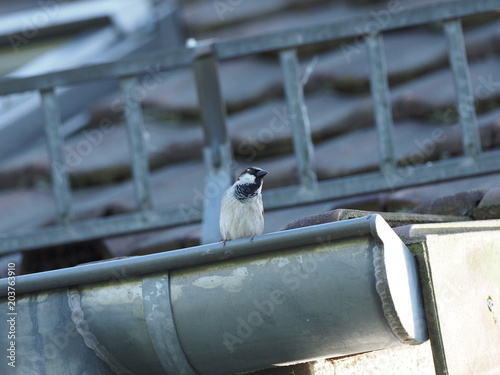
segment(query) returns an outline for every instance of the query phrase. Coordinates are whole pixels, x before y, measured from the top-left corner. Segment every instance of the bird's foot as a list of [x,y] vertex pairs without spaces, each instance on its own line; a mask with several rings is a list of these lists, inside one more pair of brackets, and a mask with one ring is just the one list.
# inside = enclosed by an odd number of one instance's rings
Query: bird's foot
[[229,239],[221,239],[220,242],[223,242],[223,247],[225,247],[227,241],[229,241]]

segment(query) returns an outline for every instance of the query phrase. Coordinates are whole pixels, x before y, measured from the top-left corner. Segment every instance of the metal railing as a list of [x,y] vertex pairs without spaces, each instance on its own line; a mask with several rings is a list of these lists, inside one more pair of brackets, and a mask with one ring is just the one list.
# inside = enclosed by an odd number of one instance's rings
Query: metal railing
[[[292,119],[291,124],[299,185],[266,190],[264,197],[266,210],[274,209],[399,188],[496,172],[500,172],[500,152],[482,152],[461,22],[462,17],[492,11],[500,7],[500,0],[478,0],[446,2],[408,9],[393,14],[383,23],[367,31],[365,26],[374,21],[371,15],[349,20],[283,31],[265,35],[199,43],[196,47],[169,52],[159,52],[110,63],[101,64],[25,78],[0,81],[0,95],[29,91],[39,91],[41,95],[51,164],[52,183],[59,221],[59,225],[19,234],[4,234],[0,236],[0,254],[113,236],[186,224],[186,216],[179,208],[161,212],[152,210],[147,152],[143,133],[143,118],[140,104],[126,93],[137,87],[137,77],[146,73],[146,67],[153,65],[165,70],[187,67],[194,69],[205,135],[204,157],[207,167],[207,184],[216,180],[218,186],[228,186],[232,181],[232,151],[226,127],[226,113],[221,93],[218,72],[218,61],[271,51],[279,52],[288,107]],[[369,53],[371,94],[373,99],[375,120],[379,143],[380,171],[322,181],[317,181],[313,166],[313,145],[299,72],[297,48],[310,44],[346,38],[364,38]],[[462,134],[463,156],[435,162],[430,165],[398,167],[394,149],[393,123],[383,42],[383,33],[390,30],[434,22],[443,22],[454,80]],[[71,189],[67,173],[60,173],[64,164],[63,149],[64,142],[59,131],[61,120],[55,89],[61,86],[105,79],[118,79],[125,98],[126,119],[129,138],[131,161],[137,206],[137,212],[77,222],[71,222]],[[218,221],[220,196],[205,199],[203,210],[192,210],[188,222],[203,222],[202,243],[219,240]]]

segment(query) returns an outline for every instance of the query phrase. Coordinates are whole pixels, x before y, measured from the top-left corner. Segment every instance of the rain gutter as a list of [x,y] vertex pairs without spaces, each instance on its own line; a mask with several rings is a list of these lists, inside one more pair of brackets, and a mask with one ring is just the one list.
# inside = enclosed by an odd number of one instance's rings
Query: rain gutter
[[[18,322],[16,344],[25,358],[42,358],[36,364],[37,374],[59,375],[88,373],[111,374],[221,375],[253,371],[294,362],[302,362],[317,358],[352,354],[407,344],[420,344],[428,339],[419,279],[414,256],[379,214],[360,218],[267,234],[250,239],[211,244],[156,254],[82,265],[77,267],[21,276],[15,279],[16,300],[15,311]],[[0,309],[7,311],[8,280],[3,278],[0,282]]]
[[[209,263],[298,247],[317,242],[333,241],[339,239],[364,235],[371,232],[378,236],[377,223],[384,220],[378,215],[370,215],[357,219],[353,219],[284,231],[271,233],[256,237],[252,240],[246,239],[235,240],[224,243],[220,242],[160,253],[109,261],[85,264],[75,267],[24,275],[17,278],[16,283],[16,294],[33,293],[82,284],[100,282],[116,278],[116,270],[120,268],[121,274],[128,276],[141,276],[181,268],[201,265]],[[0,279],[0,297],[5,297],[7,293],[7,279]]]

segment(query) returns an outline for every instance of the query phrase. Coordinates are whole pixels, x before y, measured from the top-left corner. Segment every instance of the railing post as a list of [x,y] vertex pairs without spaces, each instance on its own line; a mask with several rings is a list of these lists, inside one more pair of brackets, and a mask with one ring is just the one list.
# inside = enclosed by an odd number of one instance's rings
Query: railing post
[[152,209],[150,190],[148,155],[141,105],[137,100],[133,98],[133,91],[137,86],[137,77],[134,76],[120,78],[120,85],[123,97],[123,103],[125,111],[129,143],[129,149],[131,160],[135,193],[139,209],[143,211]]
[[474,102],[474,98],[468,65],[463,33],[461,21],[459,19],[444,22],[444,28],[448,43],[448,53],[456,92],[457,104],[457,109],[459,116],[462,133],[463,154],[468,157],[477,158],[481,152],[481,143]]
[[61,132],[61,117],[59,105],[54,88],[41,91],[42,107],[45,123],[45,132],[47,140],[51,174],[52,186],[59,223],[64,225],[69,224],[71,207],[71,191],[69,178],[63,151],[64,141]]
[[297,173],[300,185],[309,190],[314,189],[317,183],[317,178],[314,166],[314,149],[311,132],[309,119],[305,102],[302,83],[300,81],[300,68],[296,49],[288,49],[280,52],[280,60],[283,73],[285,93],[286,94],[288,110],[290,114],[291,129],[297,163]]
[[195,52],[193,64],[197,87],[201,116],[204,128],[205,137],[204,158],[207,168],[207,173],[204,188],[204,202],[202,220],[202,230],[201,243],[215,242],[221,239],[219,227],[220,204],[223,193],[232,184],[233,178],[232,147],[227,133],[226,122],[226,110],[221,90],[218,69],[218,62],[214,50],[212,41],[207,41],[195,46]]
[[397,164],[394,148],[394,129],[389,89],[385,56],[383,46],[383,40],[380,33],[375,35],[366,35],[365,39],[368,48],[370,69],[370,86],[373,102],[373,106],[376,126],[378,139],[381,171],[387,173],[395,169]]

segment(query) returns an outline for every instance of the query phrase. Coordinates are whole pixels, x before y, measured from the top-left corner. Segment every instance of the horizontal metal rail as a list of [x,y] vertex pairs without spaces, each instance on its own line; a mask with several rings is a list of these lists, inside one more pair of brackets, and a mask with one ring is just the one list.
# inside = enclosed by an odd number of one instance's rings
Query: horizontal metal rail
[[146,74],[151,73],[152,69],[155,71],[162,70],[168,70],[191,66],[193,55],[193,51],[189,49],[181,49],[173,51],[149,53],[134,57],[130,57],[122,60],[96,64],[33,76],[20,78],[8,78],[0,79],[0,95],[5,95],[29,91],[42,90],[49,90],[55,87],[65,86],[93,81],[117,79],[123,77]]
[[[0,80],[0,95],[29,91],[41,91],[43,99],[56,205],[60,226],[47,227],[24,233],[5,234],[0,236],[0,254],[43,248],[49,246],[176,226],[199,221],[203,218],[207,225],[204,236],[206,241],[214,241],[218,204],[205,202],[205,213],[198,207],[186,208],[190,212],[187,217],[181,208],[162,213],[152,211],[146,148],[143,136],[141,106],[125,94],[125,106],[130,144],[131,162],[139,212],[71,223],[71,193],[67,174],[58,169],[63,163],[63,141],[57,130],[59,122],[58,105],[54,93],[56,88],[90,81],[118,79],[125,93],[134,88],[138,76],[148,73],[185,67],[194,68],[197,73],[197,83],[206,136],[205,156],[210,176],[231,174],[231,150],[225,127],[225,108],[221,94],[210,95],[210,89],[219,80],[217,61],[269,51],[280,52],[289,111],[294,114],[293,132],[296,155],[299,166],[300,185],[270,190],[266,190],[264,197],[266,209],[274,209],[383,191],[428,183],[481,175],[500,171],[500,152],[483,153],[479,140],[475,110],[471,101],[471,87],[460,21],[461,17],[492,11],[500,7],[500,0],[476,0],[447,2],[406,9],[391,15],[383,24],[375,22],[371,16],[284,31],[266,35],[199,44],[197,48],[186,48],[175,51],[154,53],[113,62],[105,63],[32,77]],[[375,121],[379,138],[380,162],[381,171],[317,182],[314,174],[312,144],[304,98],[298,75],[296,48],[307,44],[345,39],[352,37],[363,37],[369,52],[371,87],[375,110]],[[445,21],[445,30],[449,43],[449,53],[457,94],[465,156],[424,165],[397,168],[394,152],[393,128],[381,32],[435,21]]]
[[451,1],[405,9],[398,12],[391,13],[387,20],[383,22],[378,21],[371,15],[361,16],[346,20],[310,26],[255,36],[239,38],[218,42],[215,46],[219,59],[226,59],[265,52],[291,48],[333,40],[338,40],[363,36],[367,34],[376,33],[424,24],[454,19],[497,10],[500,6],[500,2],[496,0],[475,0],[473,1]]
[[[420,165],[398,168],[385,174],[375,172],[323,181],[318,182],[317,187],[314,191],[306,191],[300,186],[292,186],[268,190],[263,194],[265,210],[270,210],[318,202],[344,198],[407,187],[416,186],[438,181],[446,181],[469,177],[479,176],[500,171],[500,150],[481,154],[480,163],[473,163],[467,158],[460,158],[432,163],[432,166]],[[7,254],[22,250],[27,251],[63,244],[116,236],[183,225],[200,222],[202,218],[202,208],[182,204],[180,208],[174,208],[164,212],[153,211],[124,214],[72,223],[70,232],[64,226],[54,226],[13,234],[6,234],[0,235],[0,255]]]
[[70,231],[68,227],[60,226],[53,226],[41,228],[24,232],[0,235],[0,255],[22,250],[32,250],[69,243],[79,242],[87,240],[97,239],[129,234],[139,232],[146,231],[187,224],[192,221],[199,221],[201,216],[201,209],[193,209],[188,220],[186,215],[180,208],[163,212],[151,211],[137,212],[87,220],[78,222],[74,222],[69,225]]
[[384,173],[380,172],[365,173],[357,175],[336,178],[319,182],[316,190],[312,193],[304,194],[300,187],[294,186],[285,187],[266,191],[264,195],[264,205],[268,210],[330,200],[350,197],[378,192],[389,191],[401,188],[422,185],[435,182],[448,181],[468,177],[480,176],[500,171],[500,151],[492,151],[481,154],[477,162],[473,162],[470,158],[464,157],[456,158],[420,165],[409,166],[395,169]]
[[[271,51],[276,51],[316,43],[349,38],[362,37],[375,31],[379,33],[395,29],[429,23],[454,19],[482,13],[490,12],[500,8],[500,0],[483,0],[446,2],[408,9],[392,14],[386,23],[377,23],[376,30],[366,28],[373,23],[375,19],[370,15],[358,17],[344,21],[323,24],[249,37],[236,38],[229,40],[214,41],[213,46],[216,55],[219,60],[223,60]],[[18,92],[49,89],[59,86],[63,86],[97,80],[109,79],[148,73],[147,68],[153,66],[164,70],[192,66],[194,51],[188,48],[165,52],[157,52],[129,58],[114,62],[103,63],[30,77],[0,80],[0,96]]]

